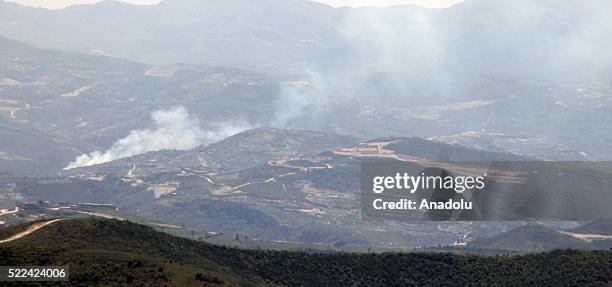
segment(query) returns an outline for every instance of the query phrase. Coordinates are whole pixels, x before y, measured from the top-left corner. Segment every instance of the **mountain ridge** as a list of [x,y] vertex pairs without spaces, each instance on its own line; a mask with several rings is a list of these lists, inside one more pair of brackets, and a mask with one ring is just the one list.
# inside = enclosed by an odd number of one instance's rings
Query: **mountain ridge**
[[467,244],[469,248],[493,249],[514,251],[527,252],[537,252],[548,251],[558,249],[594,249],[594,247],[581,240],[565,234],[560,233],[554,230],[544,226],[536,224],[528,224],[502,233],[488,238],[477,239]]
[[[612,279],[606,269],[606,264],[612,255],[608,252],[563,251],[523,256],[508,257],[504,256],[490,257],[428,253],[346,254],[309,254],[298,252],[283,252],[231,249],[174,237],[137,224],[113,220],[76,219],[57,222],[21,239],[0,246],[0,257],[8,264],[39,264],[70,265],[70,284],[95,284],[100,282],[122,284],[164,284],[188,286],[206,284],[214,286],[240,285],[245,286],[269,285],[274,286],[302,286],[323,284],[327,286],[381,286],[415,284],[422,286],[435,286],[444,282],[454,282],[461,285],[478,284],[494,284],[567,285],[579,279],[584,284],[604,284]],[[545,276],[532,276],[535,274],[548,274]]]

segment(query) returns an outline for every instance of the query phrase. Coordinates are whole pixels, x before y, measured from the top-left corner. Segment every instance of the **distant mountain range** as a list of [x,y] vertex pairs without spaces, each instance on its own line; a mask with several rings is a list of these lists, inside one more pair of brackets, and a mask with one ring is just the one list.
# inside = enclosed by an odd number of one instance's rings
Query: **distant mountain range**
[[[47,136],[43,150],[54,150],[53,155],[17,152],[10,148],[1,151],[0,158],[12,158],[11,172],[34,161],[41,172],[54,173],[79,154],[106,149],[133,130],[146,128],[150,112],[183,104],[205,124],[213,126],[226,121],[243,121],[252,126],[326,131],[368,138],[384,136],[418,136],[495,151],[507,151],[550,160],[612,159],[605,123],[611,121],[610,74],[607,37],[612,27],[606,16],[612,7],[603,0],[573,1],[491,1],[469,0],[448,9],[438,10],[412,6],[381,8],[335,8],[306,0],[262,0],[198,1],[166,0],[155,6],[140,6],[110,1],[53,11],[0,2],[0,30],[2,55],[0,121],[14,130],[27,130]],[[19,145],[18,137],[9,136],[6,147]],[[39,49],[7,39],[33,44]]]
[[[319,3],[303,0],[259,0],[255,3],[245,0],[214,1],[166,0],[155,6],[138,6],[115,1],[104,1],[95,5],[78,5],[57,11],[29,8],[5,2],[0,7],[0,35],[49,48],[76,52],[108,55],[156,64],[195,63],[240,67],[252,70],[295,72],[299,73],[310,64],[328,66],[332,63],[356,63],[355,59],[364,59],[382,52],[392,59],[398,60],[407,55],[403,60],[390,66],[406,64],[402,69],[414,70],[413,64],[424,64],[422,71],[445,70],[450,73],[506,76],[574,81],[583,77],[603,79],[609,74],[610,59],[604,51],[611,44],[603,37],[612,27],[606,17],[612,7],[604,0],[570,1],[533,0],[503,1],[469,0],[447,9],[426,9],[416,6],[381,8],[336,9]],[[376,58],[365,62],[372,67],[387,65]],[[586,54],[578,52],[579,48],[590,48]],[[397,39],[394,33],[401,33]]]
[[[54,174],[80,154],[106,149],[133,130],[150,128],[150,113],[182,104],[203,123],[203,128],[222,126],[229,122],[243,122],[255,126],[291,127],[331,131],[368,138],[391,135],[419,135],[445,142],[463,144],[487,150],[516,152],[539,158],[580,160],[607,157],[606,137],[599,126],[607,121],[606,100],[598,95],[606,90],[594,87],[578,93],[584,96],[594,93],[593,102],[587,101],[575,106],[577,110],[560,108],[558,93],[547,99],[540,99],[547,88],[520,84],[519,89],[526,95],[515,95],[514,84],[503,87],[496,101],[469,100],[465,102],[431,106],[385,107],[385,103],[371,103],[363,100],[333,97],[343,92],[336,88],[322,92],[310,82],[295,82],[238,69],[183,64],[164,66],[155,66],[102,56],[94,56],[39,49],[26,44],[0,37],[0,131],[4,134],[0,148],[1,172],[47,174]],[[596,150],[595,156],[571,148],[583,146],[588,142],[588,149]],[[321,101],[324,105],[300,102],[299,97]],[[547,117],[540,115],[552,105],[559,107]],[[563,88],[565,97],[576,98],[576,93]],[[514,109],[521,110],[528,118],[517,119]],[[498,89],[499,83],[489,83],[481,88]],[[594,135],[576,137],[577,129]],[[552,124],[564,126],[566,133],[556,128],[546,128]],[[480,128],[486,128],[507,130],[505,132],[490,132]],[[286,120],[283,125],[278,124],[279,117]],[[544,101],[534,105],[530,100]],[[454,101],[462,100],[460,93]],[[513,99],[518,96],[526,101]],[[503,107],[505,112],[497,111]]]
[[[189,112],[205,123],[202,128],[218,125],[231,119],[253,122],[263,120],[273,113],[272,103],[278,90],[277,82],[268,77],[236,69],[191,65],[179,65],[159,67],[101,56],[93,56],[37,49],[29,45],[0,37],[0,131],[3,135],[0,147],[0,160],[7,163],[0,166],[0,172],[53,174],[64,167],[78,155],[95,150],[106,150],[117,140],[127,135],[131,130],[149,128],[152,124],[151,115],[153,111],[179,106],[189,106]],[[37,139],[31,139],[35,134]]]
[[255,5],[251,2],[242,0],[214,1],[170,0],[155,6],[138,6],[116,1],[104,1],[95,5],[78,5],[57,11],[49,11],[3,2],[0,7],[2,23],[1,35],[18,40],[27,41],[44,47],[68,51],[112,56],[159,64],[192,63],[204,63],[209,65],[230,66],[270,71],[282,66],[289,68],[293,64],[311,61],[331,48],[337,47],[341,42],[332,24],[337,16],[333,8],[309,1],[295,0],[286,1],[276,0],[264,0]]

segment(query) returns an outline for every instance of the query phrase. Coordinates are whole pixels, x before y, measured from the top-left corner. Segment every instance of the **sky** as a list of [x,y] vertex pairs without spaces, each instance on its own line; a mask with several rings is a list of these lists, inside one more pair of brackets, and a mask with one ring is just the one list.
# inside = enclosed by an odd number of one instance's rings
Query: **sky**
[[[407,4],[416,4],[432,8],[446,8],[464,0],[312,0],[315,1],[325,3],[332,6],[350,6],[354,7],[363,6],[385,6]],[[50,9],[60,9],[75,4],[90,4],[100,2],[100,0],[6,0],[12,2],[16,2],[25,5],[37,7],[42,7]],[[160,0],[122,0],[125,2],[136,4],[151,5],[160,2]]]
[[449,7],[455,4],[464,1],[462,0],[313,0],[315,1],[325,3],[329,5],[337,7],[342,6],[350,6],[354,7],[365,6],[389,6],[396,5],[415,4],[424,6],[432,8],[444,8]]

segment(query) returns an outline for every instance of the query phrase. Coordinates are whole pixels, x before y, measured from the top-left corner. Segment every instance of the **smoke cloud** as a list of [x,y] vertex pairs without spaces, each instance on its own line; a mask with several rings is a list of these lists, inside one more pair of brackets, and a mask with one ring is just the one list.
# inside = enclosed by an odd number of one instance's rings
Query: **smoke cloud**
[[168,150],[188,150],[196,147],[202,144],[206,144],[221,140],[229,136],[233,135],[250,128],[249,125],[243,122],[233,123],[224,123],[213,129],[209,130],[205,130],[201,128],[198,118],[192,115],[183,106],[179,106],[166,110],[161,110],[153,112],[151,116],[154,125],[153,129],[132,130],[128,136],[119,140],[115,143],[106,151],[95,151],[88,154],[84,154],[79,156],[64,169],[66,170],[81,167],[90,166],[104,163],[153,151]]
[[325,83],[319,73],[310,70],[306,72],[304,79],[300,81],[286,82],[281,84],[279,97],[274,101],[275,111],[271,125],[278,128],[295,128],[299,123],[299,127],[304,128],[306,122],[312,125],[317,125],[316,119],[329,108],[331,95],[330,95]]

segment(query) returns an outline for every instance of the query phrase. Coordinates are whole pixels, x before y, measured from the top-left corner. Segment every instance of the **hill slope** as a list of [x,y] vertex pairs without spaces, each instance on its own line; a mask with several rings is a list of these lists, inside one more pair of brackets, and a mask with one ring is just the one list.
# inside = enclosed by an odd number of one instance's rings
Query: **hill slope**
[[268,0],[258,1],[260,6],[254,6],[248,1],[241,0],[219,1],[208,0],[204,1],[167,0],[155,6],[139,6],[116,1],[105,1],[96,5],[77,5],[58,11],[51,11],[20,6],[10,3],[0,2],[1,35],[51,48],[72,51],[110,55],[155,63],[195,62],[229,66],[269,68],[289,63],[312,59],[321,47],[325,47],[338,40],[330,23],[334,15],[331,7],[307,1],[290,1]]
[[130,131],[151,128],[155,125],[150,113],[160,110],[166,110],[175,106],[187,106],[189,113],[200,120],[202,129],[216,130],[225,128],[240,120],[265,122],[273,110],[272,104],[278,89],[276,80],[237,69],[194,65],[153,66],[109,57],[78,54],[41,49],[0,36],[0,163],[0,172],[26,172],[33,173],[41,169],[51,172],[58,172],[78,155],[96,150],[105,150],[118,140],[128,135]]
[[519,227],[489,238],[478,239],[468,244],[468,247],[474,248],[507,250],[516,251],[527,251],[538,252],[557,249],[587,249],[591,248],[588,244],[576,238],[560,233],[556,231],[540,225],[530,224]]
[[612,220],[605,218],[601,218],[586,224],[570,230],[571,232],[591,234],[612,235]]
[[[441,11],[410,6],[387,9],[334,9],[328,6],[304,0],[259,0],[255,6],[247,0],[207,1],[166,0],[155,6],[137,6],[115,1],[104,1],[96,5],[79,5],[56,11],[51,11],[20,6],[10,3],[0,3],[0,35],[55,49],[91,53],[106,54],[154,63],[196,62],[247,68],[297,70],[310,62],[326,65],[326,61],[338,57],[351,62],[353,53],[359,57],[378,56],[373,48],[388,54],[386,59],[397,61],[384,67],[411,70],[420,64],[427,71],[436,68],[456,73],[485,75],[498,74],[522,77],[526,74],[546,78],[547,74],[578,77],[585,75],[561,72],[572,68],[593,74],[584,66],[597,63],[596,71],[610,72],[604,68],[610,61],[606,54],[601,52],[575,56],[577,48],[589,47],[591,52],[607,48],[608,43],[601,38],[612,28],[605,16],[610,10],[608,3],[600,0],[558,2],[546,0],[528,1],[488,1],[472,0]],[[410,50],[411,57],[393,50],[387,45],[393,45],[399,50]],[[388,30],[386,35],[376,35],[377,29]],[[401,32],[403,41],[391,36]],[[572,57],[560,62],[559,56]],[[448,59],[442,61],[435,58],[444,56]],[[539,64],[538,69],[533,68],[534,62]]]
[[612,275],[608,268],[612,253],[567,251],[516,257],[488,257],[435,254],[315,254],[285,252],[251,251],[224,248],[170,236],[147,227],[127,222],[85,219],[59,221],[19,240],[0,245],[0,257],[4,265],[69,265],[71,270],[69,286],[100,284],[163,285],[200,286],[205,283],[211,286],[259,286],[263,285],[272,286],[434,286],[442,284],[454,284],[461,286],[473,284],[486,286],[490,284],[555,286],[568,285],[604,285],[612,280]]
[[[383,9],[336,9],[309,1],[259,0],[256,5],[246,0],[216,1],[190,1],[166,0],[155,6],[139,6],[107,1],[94,5],[81,5],[58,11],[29,8],[0,1],[0,35],[48,48],[119,57],[158,64],[191,63],[238,67],[281,76],[284,85],[247,85],[261,82],[227,72],[222,76],[200,77],[170,86],[153,83],[131,74],[120,75],[111,86],[122,85],[130,89],[115,89],[99,83],[82,94],[122,102],[112,107],[118,116],[110,118],[106,110],[79,114],[72,106],[94,108],[102,103],[76,98],[53,101],[52,114],[41,113],[37,121],[51,129],[53,125],[89,144],[108,146],[127,132],[123,127],[139,128],[151,110],[142,105],[184,104],[194,108],[203,122],[215,121],[232,116],[265,124],[270,120],[269,115],[280,115],[275,121],[288,124],[285,128],[326,130],[372,137],[395,135],[415,135],[423,137],[441,137],[453,142],[468,143],[494,150],[512,150],[548,159],[575,160],[612,158],[607,144],[610,140],[605,123],[610,122],[609,75],[610,60],[606,35],[612,30],[607,17],[611,5],[601,0],[577,1],[484,1],[472,0],[445,10],[421,9],[412,6]],[[91,86],[95,82],[82,77],[65,84],[60,95]],[[205,89],[213,82],[232,84]],[[55,94],[52,84],[44,94]],[[91,130],[109,133],[91,135]],[[299,88],[291,84],[308,83]],[[54,63],[40,61],[41,66]],[[185,68],[175,74],[185,74]]]
[[[521,159],[509,154],[483,152],[454,145],[449,145],[413,138],[380,139],[356,144],[354,138],[328,133],[271,129],[256,129],[233,136],[219,143],[187,151],[167,151],[150,153],[101,165],[72,170],[57,178],[33,178],[8,181],[6,191],[15,192],[27,202],[35,201],[113,203],[124,212],[205,231],[245,235],[253,239],[335,244],[357,244],[364,247],[383,245],[396,248],[407,248],[451,244],[471,230],[490,230],[494,224],[458,224],[442,228],[435,224],[420,223],[408,226],[391,222],[380,223],[363,221],[360,216],[360,169],[364,160],[377,159],[403,160],[420,170],[431,165],[449,166],[450,170],[463,169],[472,174],[496,173],[497,165],[490,165],[485,161]],[[523,194],[517,191],[511,199],[492,190],[479,198],[485,204],[494,204],[496,214],[486,209],[474,218],[514,216],[514,206],[536,211],[542,210],[538,204],[523,205]],[[579,187],[568,184],[563,193],[543,188],[534,189],[529,195],[537,194],[558,196],[575,191]],[[444,160],[475,160],[483,163],[447,165]],[[566,214],[565,206],[574,207],[574,201],[566,200],[557,206],[560,214]],[[542,166],[539,175],[556,174],[555,170]],[[568,174],[563,182],[578,184]],[[492,233],[471,233],[471,239]],[[512,180],[506,184],[516,190],[514,184]],[[598,201],[605,203],[604,197],[597,197]],[[425,159],[419,165],[414,159]],[[379,232],[382,225],[387,232]],[[607,177],[606,172],[598,176]]]
[[18,180],[15,189],[26,201],[81,202],[112,203],[125,212],[206,231],[245,235],[255,239],[323,243],[349,243],[367,247],[382,242],[397,242],[401,248],[453,243],[456,239],[455,226],[443,231],[435,224],[419,224],[410,228],[394,223],[384,224],[387,232],[379,233],[380,224],[362,221],[359,213],[360,167],[363,158],[383,158],[387,156],[421,158],[436,160],[441,156],[451,156],[447,159],[496,159],[502,156],[513,157],[507,154],[485,153],[457,146],[410,138],[397,138],[386,140],[394,143],[387,146],[385,141],[357,144],[358,139],[331,133],[269,129],[257,129],[238,134],[215,144],[187,151],[170,151],[154,152],[90,167],[72,170],[53,180],[44,179]]

